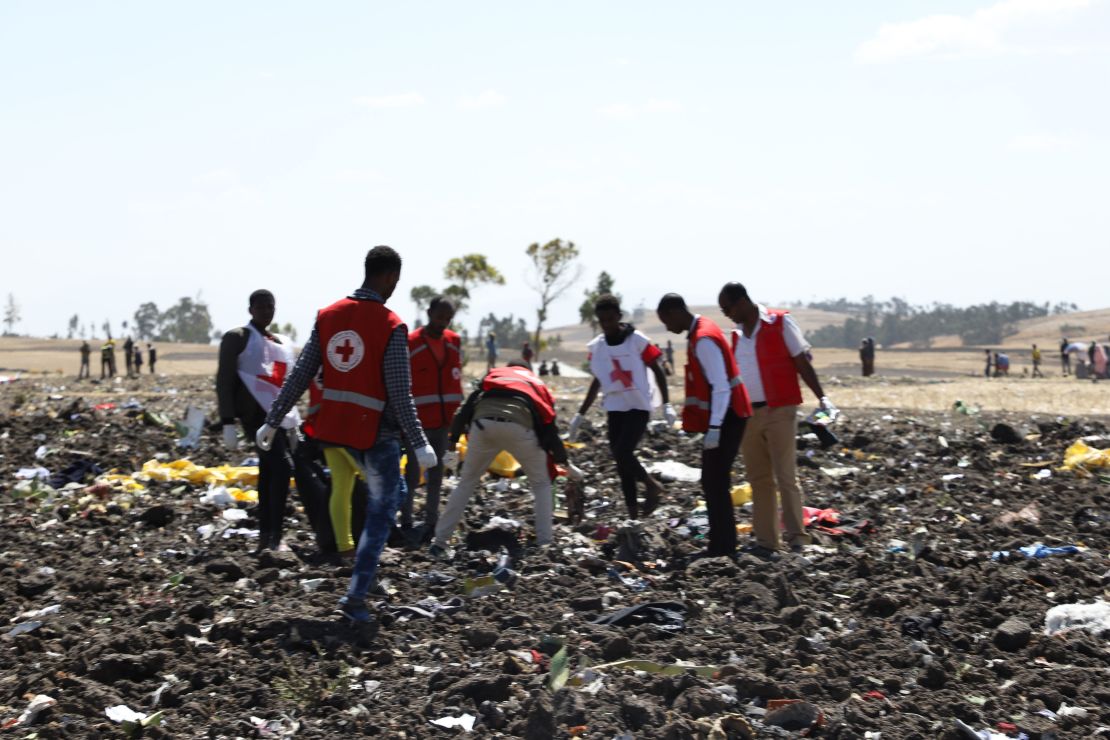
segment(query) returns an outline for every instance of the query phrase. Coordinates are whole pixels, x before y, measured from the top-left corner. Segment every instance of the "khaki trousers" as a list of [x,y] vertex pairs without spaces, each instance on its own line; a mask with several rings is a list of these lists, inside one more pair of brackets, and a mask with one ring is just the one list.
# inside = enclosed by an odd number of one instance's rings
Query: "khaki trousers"
[[758,544],[776,550],[780,545],[779,509],[781,500],[782,520],[787,544],[808,544],[810,540],[803,525],[802,494],[796,478],[796,458],[797,406],[771,407],[765,406],[753,410],[742,440],[741,452],[748,480],[752,487],[753,505],[753,533]]
[[444,547],[464,515],[469,500],[489,466],[502,450],[508,451],[521,465],[527,477],[534,499],[536,540],[538,545],[550,545],[553,535],[553,512],[552,483],[547,466],[547,454],[540,446],[535,432],[516,423],[477,418],[469,427],[467,454],[458,485],[452,492],[435,528],[435,544]]

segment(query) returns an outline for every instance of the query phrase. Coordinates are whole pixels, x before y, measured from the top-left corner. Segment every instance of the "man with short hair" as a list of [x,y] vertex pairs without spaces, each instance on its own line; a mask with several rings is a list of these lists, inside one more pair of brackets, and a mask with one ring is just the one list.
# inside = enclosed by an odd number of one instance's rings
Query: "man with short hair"
[[705,554],[712,556],[731,556],[736,552],[737,537],[730,482],[731,469],[745,434],[745,427],[752,412],[749,398],[724,333],[711,319],[691,313],[680,295],[668,292],[660,301],[657,310],[659,319],[672,334],[686,333],[688,339],[685,378],[686,397],[682,415],[682,428],[689,433],[704,433],[701,482],[709,519],[709,546]]
[[502,450],[508,451],[522,466],[534,498],[536,543],[540,548],[551,544],[553,537],[553,513],[552,480],[556,474],[555,463],[566,465],[570,477],[580,480],[582,473],[569,462],[556,425],[555,401],[550,391],[522,360],[512,360],[506,367],[494,368],[484,377],[480,389],[470,395],[452,423],[449,445],[452,450],[463,433],[467,434],[466,457],[459,483],[451,494],[436,528],[434,541],[429,550],[431,557],[442,558],[448,554],[448,541],[464,514],[470,498],[489,465]]
[[736,361],[751,398],[753,413],[746,429],[741,449],[748,480],[752,487],[754,545],[745,549],[758,557],[773,558],[781,543],[779,512],[780,502],[787,541],[792,551],[799,551],[811,540],[805,531],[801,490],[797,482],[796,459],[797,409],[802,404],[799,376],[818,398],[821,408],[834,411],[806,354],[810,346],[805,340],[801,330],[787,311],[770,309],[751,300],[745,287],[737,282],[730,282],[721,289],[718,300],[722,312],[737,324],[732,337]]
[[601,391],[603,406],[607,413],[607,427],[609,447],[615,461],[623,495],[630,518],[637,519],[639,515],[637,497],[639,481],[645,484],[645,502],[642,512],[647,516],[658,506],[663,487],[647,473],[635,454],[656,403],[653,398],[650,376],[654,377],[664,405],[664,416],[669,426],[673,426],[677,417],[670,403],[665,373],[662,366],[662,352],[649,338],[630,324],[620,322],[623,315],[618,297],[604,294],[595,301],[594,311],[602,332],[588,344],[588,361],[594,378],[580,407],[569,426],[569,441],[576,441],[584,417]]
[[311,335],[256,438],[264,450],[274,441],[277,426],[323,367],[320,407],[313,419],[313,431],[320,444],[343,447],[360,469],[368,485],[368,501],[364,528],[355,553],[354,571],[346,594],[339,602],[340,613],[355,623],[368,623],[372,619],[365,600],[375,580],[378,564],[405,492],[400,473],[400,435],[404,436],[422,468],[432,468],[439,462],[420,425],[412,395],[407,328],[400,318],[383,304],[393,295],[400,278],[402,263],[399,253],[387,246],[376,246],[365,255],[363,284],[350,295],[320,310]]
[[[450,299],[440,295],[432,298],[427,311],[427,323],[408,334],[408,349],[412,381],[412,393],[422,428],[438,459],[436,464],[424,471],[425,501],[421,541],[430,541],[438,520],[443,471],[443,455],[445,451],[451,422],[463,399],[462,384],[461,340],[458,334],[449,328],[457,309]],[[408,492],[401,509],[401,528],[410,531],[414,525],[413,514],[415,490],[420,481],[421,471],[412,447],[406,446],[407,462],[405,474]]]
[[[259,289],[250,294],[248,308],[251,319],[246,325],[226,332],[220,343],[216,388],[220,416],[223,426],[223,444],[231,452],[238,450],[237,420],[248,440],[253,440],[272,409],[285,379],[295,360],[293,344],[289,338],[269,331],[276,309],[276,300],[271,290]],[[291,407],[276,416],[274,425],[282,430],[268,447],[259,446],[258,514],[259,522],[258,551],[283,549],[282,532],[293,467],[290,436],[301,422],[298,411]]]

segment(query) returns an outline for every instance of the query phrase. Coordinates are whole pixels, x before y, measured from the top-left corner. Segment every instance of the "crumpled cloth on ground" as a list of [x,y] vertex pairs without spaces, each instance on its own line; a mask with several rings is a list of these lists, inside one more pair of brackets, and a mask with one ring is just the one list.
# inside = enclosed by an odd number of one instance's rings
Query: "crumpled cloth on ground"
[[80,483],[84,483],[87,477],[99,475],[103,471],[98,465],[90,460],[79,460],[62,470],[50,476],[48,483],[53,489],[59,489],[72,482]]
[[381,610],[396,617],[423,618],[434,619],[438,616],[453,614],[465,608],[466,602],[462,597],[455,596],[442,603],[434,597],[425,598],[413,605],[383,606]]
[[636,626],[644,624],[652,624],[666,631],[677,632],[685,628],[686,605],[680,602],[646,602],[621,609],[615,613],[597,618],[592,623],[598,625],[627,626]]
[[942,625],[944,617],[939,612],[926,615],[912,615],[903,617],[901,624],[901,631],[903,635],[917,639],[926,639],[933,632],[938,632],[943,635],[947,636],[948,632]]

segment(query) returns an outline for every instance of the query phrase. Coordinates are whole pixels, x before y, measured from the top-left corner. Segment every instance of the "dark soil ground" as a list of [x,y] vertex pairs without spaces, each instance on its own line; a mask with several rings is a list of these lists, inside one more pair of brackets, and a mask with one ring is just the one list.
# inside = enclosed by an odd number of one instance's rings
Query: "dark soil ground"
[[[450,563],[430,561],[421,550],[387,549],[382,574],[389,598],[374,627],[354,628],[332,615],[351,571],[319,556],[295,495],[286,521],[291,553],[250,554],[255,543],[243,536],[199,538],[198,526],[227,524],[221,510],[198,503],[205,486],[150,482],[136,496],[82,485],[54,493],[17,486],[16,470],[40,464],[54,473],[82,460],[132,473],[157,455],[175,460],[175,433],[151,423],[138,408],[93,410],[92,385],[63,389],[27,382],[0,389],[0,613],[12,622],[0,631],[0,725],[17,719],[36,694],[57,702],[12,734],[19,737],[119,737],[126,731],[104,714],[120,703],[144,713],[163,712],[161,725],[136,732],[146,737],[433,737],[464,732],[436,727],[430,720],[473,714],[475,737],[693,738],[792,737],[820,710],[810,738],[969,738],[958,725],[1037,737],[1090,738],[1110,723],[1110,655],[1105,634],[1044,635],[1044,612],[1054,605],[1105,599],[1110,585],[1110,482],[1056,470],[1070,442],[1108,431],[1101,420],[854,411],[836,428],[843,444],[826,451],[802,438],[798,456],[807,502],[874,525],[858,538],[817,533],[818,546],[771,563],[751,557],[698,559],[697,484],[669,483],[666,505],[621,536],[624,510],[600,427],[571,456],[588,474],[587,522],[557,527],[557,545],[544,553],[524,548],[515,589],[466,598],[431,618],[389,608],[461,596],[465,579],[490,573],[498,554],[461,548]],[[211,380],[178,378],[176,394],[148,379],[120,384],[114,399],[180,419],[189,400],[211,407]],[[466,523],[481,531],[495,513],[528,521],[532,498],[524,485],[475,497]],[[685,627],[595,625],[595,618],[643,602],[676,602],[685,612]],[[644,461],[671,459],[697,466],[699,440],[659,430],[644,440]],[[189,457],[200,465],[238,464],[249,452],[228,456],[213,426]],[[669,675],[619,668],[585,669],[626,658],[713,667]],[[990,555],[1035,543],[1084,545],[1085,552],[1036,560]],[[60,606],[35,629],[9,636],[25,612]],[[905,635],[905,618],[940,616],[940,628]],[[564,644],[570,683],[554,693],[549,680],[561,664]],[[767,703],[796,698],[795,725]],[[998,442],[989,432],[1000,421],[1017,431],[1013,442]],[[1056,715],[1063,705],[1086,709],[1086,716]],[[599,524],[613,531],[596,541]]]

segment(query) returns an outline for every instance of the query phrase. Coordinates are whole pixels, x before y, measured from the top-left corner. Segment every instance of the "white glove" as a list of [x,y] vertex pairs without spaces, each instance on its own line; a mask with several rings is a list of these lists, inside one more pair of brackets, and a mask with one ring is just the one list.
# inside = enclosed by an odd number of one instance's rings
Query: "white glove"
[[237,428],[235,424],[224,424],[222,430],[222,439],[224,447],[230,450],[236,450],[239,446],[239,440],[237,434]]
[[418,463],[421,469],[425,470],[433,468],[438,464],[439,459],[433,447],[429,443],[415,451],[415,455]]
[[271,449],[277,430],[265,422],[258,430],[256,434],[256,443],[259,448],[264,451],[268,451]]
[[717,449],[720,444],[720,428],[711,428],[705,433],[704,440],[704,449],[709,450]]
[[569,425],[568,441],[575,442],[577,439],[583,419],[583,416],[578,412],[572,419]]
[[459,461],[459,452],[452,450],[444,453],[442,460],[444,467],[453,470],[457,469]]
[[584,477],[584,472],[569,461],[566,466],[567,472],[567,477],[575,481],[581,481]]
[[669,428],[673,428],[677,420],[677,414],[672,404],[667,402],[663,407],[663,414],[665,422]]
[[820,408],[825,411],[829,418],[830,423],[836,421],[840,414],[839,410],[826,395],[820,398]]

